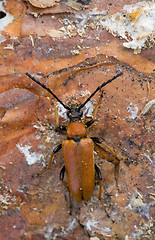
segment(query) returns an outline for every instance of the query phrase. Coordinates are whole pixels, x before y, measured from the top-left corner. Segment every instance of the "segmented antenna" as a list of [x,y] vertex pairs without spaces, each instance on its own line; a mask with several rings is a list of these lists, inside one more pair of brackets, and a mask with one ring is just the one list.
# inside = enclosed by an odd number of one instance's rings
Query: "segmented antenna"
[[[117,78],[123,74],[121,71],[120,73],[115,76],[107,81],[108,82],[105,82],[101,85],[98,87],[97,88],[88,98],[84,103],[79,106],[78,111],[85,106],[88,101],[102,88],[106,85],[110,83]],[[45,89],[51,94],[52,94],[55,99],[61,104],[62,104],[63,107],[68,110],[71,110],[71,108],[64,104],[50,89],[43,84],[41,83],[33,77],[28,73],[25,73],[26,75],[39,85]]]
[[39,85],[43,88],[47,90],[50,94],[52,94],[55,99],[60,103],[62,104],[65,109],[70,110],[71,110],[68,106],[63,103],[51,90],[42,83],[41,83],[33,77],[28,73],[25,73],[26,75]]
[[123,73],[122,72],[118,74],[117,75],[110,79],[106,82],[105,82],[96,89],[90,96],[89,98],[88,96],[88,98],[84,103],[79,106],[78,110],[79,110],[84,107],[87,102],[97,93],[100,89],[111,82],[115,79],[122,75]]

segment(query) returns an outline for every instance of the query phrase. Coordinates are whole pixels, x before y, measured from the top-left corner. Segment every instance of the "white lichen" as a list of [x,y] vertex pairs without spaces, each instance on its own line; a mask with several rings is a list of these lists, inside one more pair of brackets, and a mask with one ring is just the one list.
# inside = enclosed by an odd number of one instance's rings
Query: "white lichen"
[[14,18],[14,16],[13,16],[9,13],[5,11],[4,6],[4,4],[7,2],[5,1],[0,1],[0,11],[5,13],[6,15],[6,16],[0,19],[0,44],[5,41],[5,38],[2,34],[3,30],[7,27],[7,25],[13,22]]
[[25,159],[28,165],[32,165],[38,162],[40,162],[43,156],[44,155],[35,152],[31,150],[32,146],[28,145],[23,146],[19,144],[16,144],[17,147],[21,153],[25,155]]

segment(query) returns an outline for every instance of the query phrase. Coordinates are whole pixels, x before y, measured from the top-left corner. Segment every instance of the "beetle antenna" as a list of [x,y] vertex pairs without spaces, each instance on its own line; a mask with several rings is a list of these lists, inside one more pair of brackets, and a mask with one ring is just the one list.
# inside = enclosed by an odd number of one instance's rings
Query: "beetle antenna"
[[115,76],[107,81],[108,82],[105,82],[96,89],[88,98],[83,104],[82,103],[78,109],[79,110],[84,107],[87,102],[90,101],[90,100],[101,88],[110,83],[117,78],[123,74],[123,72],[121,72]]
[[50,89],[43,84],[41,83],[33,77],[28,73],[25,73],[26,75],[39,85],[43,88],[47,90],[50,94],[52,94],[53,97],[62,105],[63,105],[64,108],[68,110],[70,110],[70,108],[61,101]]

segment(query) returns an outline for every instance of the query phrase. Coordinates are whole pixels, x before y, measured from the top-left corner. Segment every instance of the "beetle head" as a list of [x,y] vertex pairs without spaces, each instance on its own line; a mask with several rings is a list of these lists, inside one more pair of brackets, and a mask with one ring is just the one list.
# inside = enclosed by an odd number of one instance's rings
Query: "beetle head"
[[75,103],[76,104],[72,104],[70,108],[70,110],[68,110],[67,115],[71,122],[72,121],[76,121],[81,120],[82,114],[83,116],[83,111],[79,109],[79,104]]

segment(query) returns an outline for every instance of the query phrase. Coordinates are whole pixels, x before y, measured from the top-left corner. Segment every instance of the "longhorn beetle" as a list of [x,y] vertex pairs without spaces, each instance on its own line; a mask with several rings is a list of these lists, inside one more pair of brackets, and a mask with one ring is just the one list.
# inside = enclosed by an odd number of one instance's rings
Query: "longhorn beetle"
[[[101,199],[102,179],[101,173],[99,168],[94,162],[94,149],[97,151],[99,156],[104,158],[115,165],[115,173],[116,185],[117,183],[117,179],[119,163],[120,160],[117,157],[116,153],[114,153],[112,149],[104,143],[99,138],[95,137],[90,137],[92,138],[86,136],[86,129],[93,124],[95,119],[97,110],[103,96],[103,90],[100,96],[99,100],[95,108],[94,113],[92,119],[85,123],[83,123],[81,119],[83,115],[82,109],[91,98],[106,85],[110,83],[124,73],[121,72],[98,87],[87,99],[84,103],[80,105],[76,103],[71,105],[70,107],[66,105],[48,88],[33,77],[28,73],[25,74],[43,88],[47,90],[67,111],[67,115],[69,119],[68,126],[64,126],[58,125],[58,129],[66,130],[67,138],[63,143],[55,147],[52,153],[50,161],[47,168],[40,173],[42,174],[50,168],[54,154],[58,152],[61,148],[63,149],[65,165],[62,168],[60,172],[60,179],[69,192],[71,192],[75,200],[79,202],[83,200],[88,201],[92,195],[94,187],[95,179],[95,171],[97,174],[100,185],[99,195],[99,199]],[[99,146],[102,142],[109,151],[103,149]],[[64,181],[64,177],[65,171],[67,178],[68,184]]]

